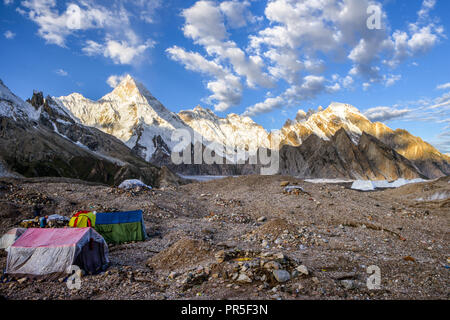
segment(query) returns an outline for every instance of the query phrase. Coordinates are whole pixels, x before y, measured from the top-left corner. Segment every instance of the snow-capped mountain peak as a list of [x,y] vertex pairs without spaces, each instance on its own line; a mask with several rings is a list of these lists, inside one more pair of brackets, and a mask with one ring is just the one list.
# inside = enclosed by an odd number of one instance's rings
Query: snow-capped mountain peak
[[355,107],[349,104],[340,103],[336,102],[332,102],[327,109],[324,110],[324,113],[327,113],[335,115],[341,118],[342,119],[347,119],[347,117],[351,114],[355,114],[359,116],[363,116],[361,112]]
[[139,149],[143,157],[147,160],[149,160],[157,147],[152,139],[156,136],[160,136],[170,148],[172,146],[171,137],[173,130],[187,127],[181,119],[174,113],[165,108],[150,92],[145,86],[128,75],[115,87],[113,91],[104,96],[99,101],[92,101],[78,94],[74,94],[64,97],[54,98],[55,101],[69,109],[73,115],[86,125],[93,126],[107,133],[115,136],[127,144],[130,148]]
[[137,81],[128,74],[114,89],[113,91],[102,98],[101,100],[107,100],[112,98],[116,100],[127,101],[135,97],[141,96],[150,98],[151,101],[155,99],[148,89],[141,83]]
[[179,112],[180,118],[195,131],[202,135],[206,140],[216,142],[232,148],[236,147],[242,150],[255,150],[259,147],[264,147],[268,148],[270,144],[266,130],[261,126],[255,123],[251,118],[242,116],[235,114],[229,114],[224,118],[219,117],[209,109],[205,109],[199,106],[191,110]]

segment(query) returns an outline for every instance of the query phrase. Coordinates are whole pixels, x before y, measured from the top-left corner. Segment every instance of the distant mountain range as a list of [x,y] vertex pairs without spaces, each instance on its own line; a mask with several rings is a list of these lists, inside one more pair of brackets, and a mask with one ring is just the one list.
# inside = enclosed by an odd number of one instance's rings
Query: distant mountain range
[[[271,149],[279,154],[279,173],[311,178],[339,178],[385,180],[393,180],[399,178],[434,178],[450,175],[450,158],[419,138],[403,130],[392,130],[382,123],[373,123],[354,107],[346,104],[332,103],[328,108],[306,113],[300,109],[295,119],[287,121],[281,130],[270,133],[248,117],[231,114],[221,119],[210,110],[199,107],[176,114],[167,109],[141,84],[128,75],[113,91],[97,101],[90,100],[75,92],[67,97],[44,97],[36,92],[28,104],[15,96],[1,83],[0,89],[0,146],[16,144],[14,156],[10,156],[11,151],[5,151],[0,162],[0,168],[27,176],[52,175],[70,176],[107,182],[117,181],[126,176],[142,176],[146,179],[157,179],[159,167],[166,166],[177,173],[192,174],[258,174],[262,164],[249,164],[249,157],[258,151]],[[172,140],[172,133],[180,128],[202,140],[192,140],[192,150],[197,146],[203,151],[214,146],[211,152],[229,164],[173,164],[170,156],[178,142]],[[25,143],[22,151],[13,136],[17,126],[25,127],[26,135],[35,130],[41,135],[46,134],[53,138],[31,145]],[[39,170],[35,168],[34,157],[41,159],[49,149],[64,155],[61,165],[54,161],[39,165]],[[106,162],[114,169],[99,172],[107,175],[99,179],[91,177],[99,173],[94,169],[88,172],[93,163],[106,166]],[[245,163],[236,163],[231,160],[236,151],[244,155]],[[79,168],[75,157],[87,157],[92,160]],[[8,124],[8,128],[3,127],[4,122]]]

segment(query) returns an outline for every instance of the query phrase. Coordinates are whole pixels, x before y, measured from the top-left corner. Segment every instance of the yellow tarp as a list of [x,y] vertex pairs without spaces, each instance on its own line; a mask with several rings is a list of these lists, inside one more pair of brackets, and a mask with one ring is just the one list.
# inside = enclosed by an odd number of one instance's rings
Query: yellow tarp
[[[74,227],[81,228],[90,227],[94,228],[95,226],[96,215],[92,212],[87,212],[89,213],[82,213],[75,215],[71,218],[69,223],[69,227]],[[88,222],[90,219],[91,224],[90,226]]]

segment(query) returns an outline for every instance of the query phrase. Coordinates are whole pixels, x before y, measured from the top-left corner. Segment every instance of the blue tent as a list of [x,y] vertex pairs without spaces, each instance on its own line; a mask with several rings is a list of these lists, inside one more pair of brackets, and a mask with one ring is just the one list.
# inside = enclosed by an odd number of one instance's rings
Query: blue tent
[[143,241],[147,238],[145,228],[142,210],[137,211],[102,213],[97,213],[95,221],[95,230],[103,236],[108,243],[120,243],[136,241]]

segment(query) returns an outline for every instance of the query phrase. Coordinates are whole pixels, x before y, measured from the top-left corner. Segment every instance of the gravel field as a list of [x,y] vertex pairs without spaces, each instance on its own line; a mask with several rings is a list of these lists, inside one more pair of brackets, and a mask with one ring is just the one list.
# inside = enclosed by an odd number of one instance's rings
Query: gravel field
[[[46,216],[55,213],[70,217],[77,210],[143,210],[149,240],[142,242],[109,246],[111,264],[106,273],[82,276],[82,286],[79,291],[69,290],[63,277],[58,280],[14,279],[1,273],[0,297],[10,299],[296,299],[450,299],[449,252],[450,177],[400,188],[370,192],[361,192],[349,189],[350,183],[329,184],[309,183],[292,177],[272,176],[241,176],[152,190],[137,189],[126,191],[106,186],[65,179],[0,179],[0,234],[18,225],[22,220],[32,218],[34,204],[43,204]],[[381,287],[371,291],[367,286],[367,267],[377,265],[381,272]],[[0,270],[6,267],[6,251],[0,252]],[[284,192],[286,185],[301,187],[290,193]]]

